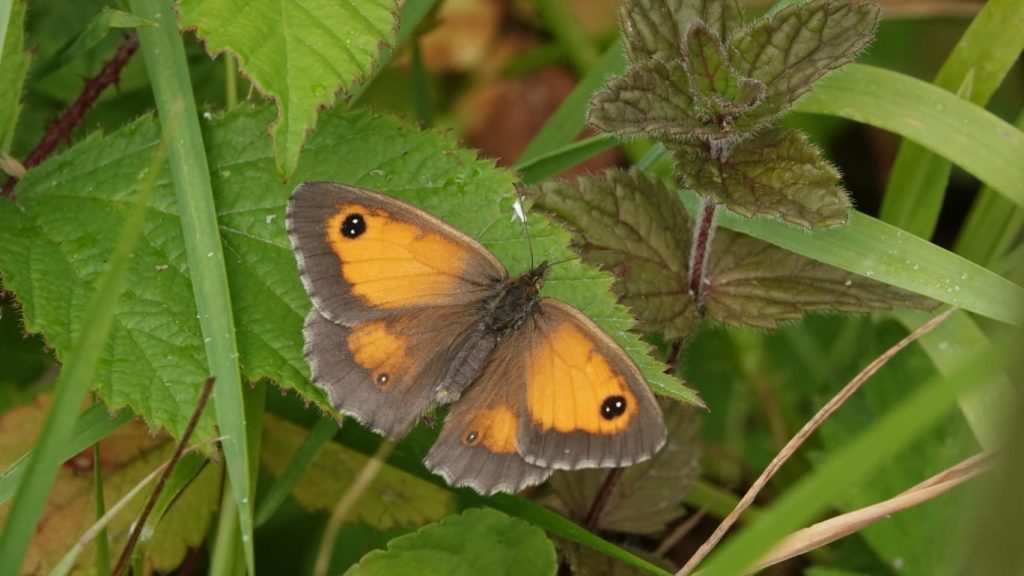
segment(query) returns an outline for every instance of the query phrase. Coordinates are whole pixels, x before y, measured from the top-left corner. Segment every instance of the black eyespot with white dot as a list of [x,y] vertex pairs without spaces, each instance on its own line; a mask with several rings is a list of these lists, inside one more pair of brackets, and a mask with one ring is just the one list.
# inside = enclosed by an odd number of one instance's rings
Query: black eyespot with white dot
[[389,381],[389,375],[386,373],[382,373],[377,376],[376,382],[380,386],[385,386]]
[[464,438],[464,443],[468,445],[474,445],[478,439],[479,435],[477,431],[470,431]]
[[341,231],[344,237],[351,239],[357,238],[365,233],[367,225],[363,215],[356,213],[348,215],[344,220],[341,226]]
[[627,408],[627,400],[622,396],[610,396],[605,399],[600,408],[601,414],[602,417],[607,420],[612,420],[623,415]]

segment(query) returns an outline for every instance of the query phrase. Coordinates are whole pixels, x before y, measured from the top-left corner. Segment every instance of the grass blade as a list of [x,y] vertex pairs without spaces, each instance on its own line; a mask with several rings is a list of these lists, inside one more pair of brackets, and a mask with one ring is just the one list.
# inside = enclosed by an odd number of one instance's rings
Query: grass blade
[[925,146],[960,166],[1019,206],[1024,206],[1024,149],[1024,133],[987,111],[933,85],[896,72],[869,66],[852,64],[821,82],[793,108],[799,112],[838,116],[865,123],[896,133]]
[[78,334],[55,388],[55,395],[35,447],[28,458],[8,515],[4,531],[0,539],[0,574],[17,574],[23,560],[67,447],[71,442],[80,407],[93,380],[96,368],[109,336],[131,253],[142,232],[146,211],[163,158],[162,147],[156,154],[119,237],[116,250],[111,254],[107,270],[100,279],[85,311],[84,330]]
[[255,522],[258,527],[271,518],[281,504],[285,501],[295,484],[316,458],[322,449],[337,433],[339,428],[337,422],[330,418],[319,418],[289,464],[273,483],[257,507]]
[[140,43],[168,147],[168,158],[181,221],[190,274],[210,373],[215,379],[215,405],[227,470],[234,493],[246,564],[250,574],[255,572],[252,544],[252,509],[250,503],[250,461],[247,440],[244,403],[231,301],[207,162],[183,44],[172,2],[168,0],[131,0],[132,10],[139,16],[159,23],[157,27],[142,27],[138,32]]
[[617,141],[613,136],[605,134],[577,141],[535,158],[521,165],[517,169],[520,173],[521,181],[525,184],[533,184],[554,176],[565,170],[574,166],[589,158],[617,145]]

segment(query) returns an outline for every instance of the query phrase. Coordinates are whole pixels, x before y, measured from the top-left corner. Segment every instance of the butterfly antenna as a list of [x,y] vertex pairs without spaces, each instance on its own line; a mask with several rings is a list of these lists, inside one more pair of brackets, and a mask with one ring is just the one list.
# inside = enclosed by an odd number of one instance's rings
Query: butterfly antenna
[[550,263],[549,266],[554,267],[554,266],[581,259],[581,255],[577,255],[572,257]]
[[532,247],[532,241],[529,230],[528,220],[525,213],[525,205],[523,201],[523,196],[520,187],[516,185],[516,199],[513,206],[515,217],[522,223],[525,235],[527,240],[530,259],[530,270],[535,267],[534,253]]

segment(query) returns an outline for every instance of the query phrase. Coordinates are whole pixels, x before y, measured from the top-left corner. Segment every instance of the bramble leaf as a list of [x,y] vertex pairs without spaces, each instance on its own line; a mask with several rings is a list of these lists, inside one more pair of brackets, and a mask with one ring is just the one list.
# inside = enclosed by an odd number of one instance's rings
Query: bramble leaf
[[463,574],[555,574],[557,566],[555,549],[543,530],[519,519],[510,517],[493,509],[482,508],[468,510],[459,515],[450,516],[437,523],[425,527],[414,533],[391,540],[386,549],[371,552],[345,573],[349,576],[381,576],[417,574],[424,576]]
[[[684,514],[683,502],[691,485],[698,475],[700,449],[697,441],[700,419],[692,406],[662,403],[668,435],[666,445],[649,460],[625,469],[611,491],[596,525],[599,530],[635,534],[658,534]],[[558,500],[555,507],[579,522],[585,519],[608,474],[609,470],[592,469],[575,471],[557,471],[548,482]]]
[[631,62],[638,64],[650,58],[669,60],[678,59],[688,28],[698,21],[703,22],[721,38],[729,38],[742,22],[741,8],[736,0],[627,0],[619,11],[620,26],[625,39],[625,46]]
[[237,57],[241,69],[263,93],[275,99],[280,113],[271,128],[279,177],[288,179],[297,166],[300,149],[309,131],[315,127],[318,109],[332,104],[338,91],[349,91],[369,74],[380,55],[381,46],[394,42],[397,25],[397,2],[393,0],[350,0],[335,4],[306,0],[180,0],[178,4],[182,26],[194,29],[212,54],[227,51]]
[[631,309],[645,332],[660,332],[668,339],[686,339],[700,323],[700,315],[688,293],[688,263],[691,239],[690,219],[684,208],[660,180],[652,180],[642,173],[611,170],[598,175],[583,176],[572,182],[550,181],[533,188],[529,192],[536,202],[536,206],[576,232],[573,243],[585,261],[609,271],[615,276],[620,302]]
[[[19,185],[18,202],[0,201],[0,270],[5,288],[19,296],[28,332],[43,334],[60,359],[67,351],[71,334],[81,330],[81,307],[103,270],[134,193],[161,137],[158,124],[149,116],[106,137],[93,137],[37,166]],[[325,395],[311,384],[303,354],[302,322],[312,304],[299,279],[295,257],[285,231],[284,209],[294,185],[280,183],[264,128],[273,116],[272,108],[243,106],[203,124],[237,332],[240,361],[246,380],[271,379],[284,389],[294,389],[305,399],[329,411]],[[457,147],[453,138],[407,125],[393,118],[337,111],[325,114],[305,153],[296,180],[329,179],[381,190],[422,207],[481,241],[516,275],[530,266],[530,253],[522,227],[511,219],[514,196],[513,175]],[[143,242],[136,248],[111,336],[96,379],[96,391],[113,410],[128,405],[153,427],[181,433],[208,372],[173,191],[167,174],[160,175],[146,219]],[[590,316],[630,353],[656,392],[690,402],[697,398],[648,354],[649,346],[630,330],[635,321],[611,294],[612,279],[605,273],[574,260],[554,268],[543,295],[560,298]],[[540,217],[530,220],[536,257],[556,261],[569,259],[569,235]],[[196,433],[197,442],[214,437],[212,416],[205,416]]]
[[826,74],[850,62],[871,41],[879,16],[879,7],[865,0],[812,0],[805,3],[793,4],[784,8],[772,17],[759,20],[749,27],[738,31],[729,42],[731,65],[738,74],[760,81],[768,87],[757,112],[758,117],[774,116],[784,111],[803,94],[810,90],[812,84]]
[[762,214],[772,215],[807,228],[829,226],[845,223],[851,203],[839,180],[839,173],[820,154],[800,131],[781,128],[775,128],[738,143],[725,155],[716,152],[715,148],[700,141],[675,145],[675,156],[679,173],[688,187],[725,205],[734,212],[749,217]]
[[[439,519],[453,511],[454,505],[453,493],[395,468],[385,466],[354,507],[349,517],[353,522],[362,521],[383,531],[398,525],[416,527]],[[332,510],[356,476],[369,460],[367,456],[330,441],[294,486],[291,492],[298,503],[309,510]],[[260,462],[275,476],[281,474],[304,440],[306,431],[294,424],[268,414],[263,417],[263,433]]]

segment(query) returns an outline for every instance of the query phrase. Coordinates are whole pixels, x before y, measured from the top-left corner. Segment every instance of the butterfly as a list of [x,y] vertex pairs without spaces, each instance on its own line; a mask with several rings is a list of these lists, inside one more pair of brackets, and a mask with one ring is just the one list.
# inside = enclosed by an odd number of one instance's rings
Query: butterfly
[[664,444],[666,433],[662,414],[643,376],[624,350],[583,313],[560,301],[539,296],[550,267],[546,262],[513,278],[493,255],[475,240],[417,207],[382,194],[344,184],[320,181],[302,183],[293,191],[287,206],[287,225],[302,281],[314,305],[304,323],[305,353],[315,384],[325,391],[335,409],[394,441],[405,436],[429,409],[453,403],[438,438],[424,459],[426,467],[454,486],[467,486],[482,494],[517,491],[544,481],[554,470],[626,466],[649,458]]

